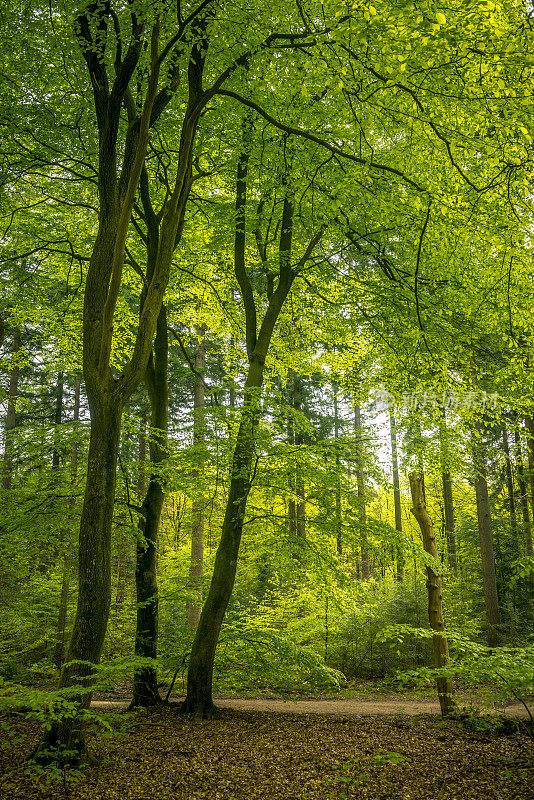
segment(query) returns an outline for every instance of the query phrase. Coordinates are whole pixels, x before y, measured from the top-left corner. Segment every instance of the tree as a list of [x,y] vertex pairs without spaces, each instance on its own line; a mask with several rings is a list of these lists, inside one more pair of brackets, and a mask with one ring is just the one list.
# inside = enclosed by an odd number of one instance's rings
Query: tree
[[[444,634],[445,628],[442,606],[442,588],[441,577],[431,566],[427,565],[428,616],[431,627],[436,632],[433,637],[434,665],[438,668],[447,666],[449,659],[448,641]],[[432,523],[426,509],[426,505],[423,493],[423,483],[421,474],[411,473],[409,477],[412,500],[412,506],[411,511],[420,526],[425,551],[437,561],[438,554],[435,535]],[[443,715],[447,715],[453,712],[456,708],[451,680],[440,675],[436,679],[441,710]]]
[[472,455],[475,474],[474,478],[476,497],[478,525],[485,605],[488,628],[487,634],[489,646],[497,644],[500,640],[500,630],[501,618],[496,578],[491,515],[487,482],[483,434],[484,430],[482,423],[478,421],[472,431]]
[[[176,26],[174,33],[160,52],[161,19],[155,15],[146,34],[146,22],[132,6],[130,10],[130,40],[123,56],[120,18],[108,7],[87,6],[77,18],[75,30],[91,81],[99,140],[98,173],[99,216],[97,233],[85,280],[83,339],[83,371],[91,418],[91,432],[84,503],[80,525],[78,606],[65,667],[62,672],[59,686],[68,686],[88,678],[100,658],[110,606],[110,541],[122,408],[145,374],[177,238],[190,190],[195,136],[200,115],[209,97],[202,90],[202,76],[205,65],[207,17],[203,12],[206,1]],[[149,133],[176,90],[179,73],[177,59],[181,40],[193,25],[194,35],[189,48],[188,88],[189,96],[182,122],[176,181],[164,205],[156,257],[147,274],[133,350],[117,378],[111,363],[115,314],[120,291],[128,229],[147,152]],[[34,754],[39,761],[57,757],[57,747],[62,747],[68,759],[77,761],[86,754],[82,718],[78,715],[51,726]],[[139,114],[133,97],[131,83],[146,44],[148,49],[146,94]],[[115,35],[114,79],[106,56],[108,19],[113,23]],[[169,83],[158,91],[160,69],[166,58],[169,64]],[[129,124],[121,144],[120,114],[125,105]],[[82,710],[90,701],[91,693],[89,688],[81,692],[78,699]],[[123,157],[120,175],[118,169],[119,157]]]
[[247,501],[252,479],[258,421],[261,409],[260,394],[269,347],[278,319],[296,276],[310,257],[325,231],[322,225],[311,236],[300,259],[292,261],[295,205],[295,191],[290,174],[283,174],[282,186],[283,194],[276,272],[270,265],[267,288],[267,304],[261,322],[258,327],[258,308],[246,262],[246,234],[247,183],[254,125],[252,115],[248,112],[243,119],[243,143],[237,164],[235,205],[234,272],[240,289],[246,321],[246,350],[249,363],[238,430],[231,465],[231,475],[225,514],[210,586],[196,631],[190,658],[187,682],[187,693],[183,706],[184,712],[202,717],[210,716],[213,710],[212,689],[214,657],[222,622],[233,589]]

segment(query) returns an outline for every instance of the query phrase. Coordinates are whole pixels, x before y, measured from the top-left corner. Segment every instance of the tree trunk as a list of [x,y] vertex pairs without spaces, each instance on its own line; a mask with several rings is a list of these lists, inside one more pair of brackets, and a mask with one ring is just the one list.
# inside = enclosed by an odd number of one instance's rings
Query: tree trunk
[[[402,516],[400,487],[396,430],[396,423],[394,413],[394,409],[390,406],[389,412],[390,418],[390,433],[392,461],[394,496],[395,522],[395,527],[398,532],[402,532]],[[402,547],[398,544],[396,553],[397,561],[397,568],[396,575],[397,581],[402,583],[404,580],[404,559]]]
[[[292,557],[298,564],[303,565],[304,561],[303,557],[305,544],[306,527],[305,516],[305,488],[302,470],[299,459],[299,449],[303,442],[302,432],[299,426],[295,427],[295,422],[291,413],[288,420],[288,440],[295,454],[289,470],[289,480],[290,486],[296,497],[289,500],[288,505],[288,518],[291,544],[293,549]],[[302,386],[300,378],[290,369],[289,387],[291,408],[296,412],[300,412],[302,408]]]
[[198,485],[201,480],[201,468],[202,460],[200,451],[204,445],[205,433],[205,395],[203,378],[205,367],[205,342],[206,324],[197,326],[197,335],[195,343],[195,356],[194,363],[196,372],[194,387],[194,411],[193,434],[195,450],[195,458],[198,466],[193,470],[193,484],[195,495],[192,502],[191,545],[191,554],[189,578],[190,597],[188,602],[187,617],[188,626],[193,629],[197,627],[202,610],[203,588],[204,532],[204,517],[205,499]]
[[[164,479],[162,468],[167,455],[168,403],[168,340],[166,307],[162,304],[158,318],[154,347],[146,372],[146,383],[151,403],[151,431],[149,442],[151,473],[148,487],[141,509],[138,526],[138,542],[136,552],[136,568],[135,572],[137,611],[135,647],[135,656],[157,659],[158,625],[157,545],[159,526],[164,500]],[[131,708],[155,705],[161,703],[155,666],[146,666],[135,670]]]
[[[534,520],[534,417],[525,414],[525,426],[527,445],[529,482],[530,490],[530,498],[532,514]],[[530,535],[527,540],[527,546],[530,550],[530,554],[532,554],[532,539]]]
[[[243,118],[243,148],[238,160],[236,185],[234,259],[234,272],[240,288],[245,313],[247,354],[249,365],[239,426],[232,460],[230,486],[219,546],[216,553],[213,575],[197,628],[191,651],[188,673],[186,698],[182,707],[185,713],[203,717],[211,715],[213,709],[212,690],[214,658],[220,630],[234,584],[243,525],[248,495],[251,487],[252,467],[255,452],[257,427],[261,410],[260,395],[263,382],[263,371],[271,340],[281,310],[291,288],[295,275],[291,262],[294,208],[292,191],[287,185],[282,209],[278,255],[279,269],[276,289],[268,290],[268,303],[258,332],[256,301],[246,267],[246,212],[247,174],[253,123],[252,115],[248,114]],[[322,227],[310,241],[303,256],[298,263],[304,265],[324,231]]]
[[220,540],[215,559],[213,576],[197,627],[190,658],[187,685],[187,694],[183,706],[184,712],[200,717],[209,717],[213,712],[212,688],[214,659],[219,634],[224,616],[234,585],[240,544],[254,456],[256,432],[260,410],[259,392],[263,379],[263,364],[254,360],[250,365],[245,390],[241,418],[232,461],[231,480]]
[[447,555],[449,568],[454,575],[458,576],[458,564],[456,544],[454,510],[448,441],[447,437],[446,420],[446,413],[444,408],[442,408],[442,420],[440,426],[440,456],[442,475],[442,488],[444,508],[444,516],[447,551]]
[[502,430],[503,448],[505,456],[505,464],[508,501],[510,520],[510,529],[516,555],[521,556],[521,549],[519,543],[516,509],[514,491],[510,451],[508,437],[508,431],[504,425]]
[[[449,662],[448,640],[444,634],[445,628],[442,605],[442,586],[441,575],[437,574],[431,567],[427,566],[428,615],[431,628],[436,632],[433,637],[434,666],[438,668],[446,666]],[[433,526],[427,511],[422,488],[423,482],[421,473],[411,473],[409,477],[412,500],[412,506],[411,511],[418,523],[422,533],[424,550],[437,560],[438,554]],[[442,715],[446,715],[454,712],[456,708],[452,684],[449,678],[441,676],[436,679],[438,694]]]
[[472,452],[475,477],[475,487],[478,525],[483,579],[483,584],[486,616],[488,624],[487,636],[489,645],[493,646],[499,643],[500,639],[499,627],[501,623],[496,577],[492,530],[492,524],[486,473],[485,453],[482,424],[478,422],[472,432]]
[[514,431],[515,453],[516,466],[520,495],[520,499],[522,511],[523,527],[524,534],[526,555],[533,556],[533,545],[532,541],[531,528],[527,490],[525,481],[520,432],[516,426]]
[[2,480],[1,484],[3,490],[10,491],[12,486],[13,462],[14,453],[13,434],[17,424],[16,415],[16,401],[18,397],[20,370],[17,355],[21,349],[22,345],[20,328],[15,328],[13,334],[12,365],[9,374],[9,382],[7,410],[5,424],[4,455],[3,459]]
[[335,523],[336,547],[338,555],[342,555],[343,551],[342,520],[341,505],[340,455],[338,442],[339,436],[339,422],[338,399],[338,387],[335,382],[333,385],[334,403],[334,417],[335,459]]
[[366,507],[365,490],[365,478],[363,466],[361,411],[360,405],[354,396],[354,429],[356,444],[356,471],[357,485],[358,513],[360,528],[361,550],[361,576],[363,580],[369,580],[370,574],[369,553],[367,535]]
[[79,588],[77,609],[66,663],[61,672],[59,688],[80,685],[80,693],[68,698],[77,704],[77,715],[52,724],[45,733],[34,754],[35,759],[45,762],[59,759],[77,764],[86,754],[83,721],[83,711],[89,706],[91,698],[91,677],[94,672],[92,665],[98,665],[106,631],[111,599],[111,534],[122,406],[108,399],[106,404],[92,404],[91,434],[89,443],[87,476],[79,537]]

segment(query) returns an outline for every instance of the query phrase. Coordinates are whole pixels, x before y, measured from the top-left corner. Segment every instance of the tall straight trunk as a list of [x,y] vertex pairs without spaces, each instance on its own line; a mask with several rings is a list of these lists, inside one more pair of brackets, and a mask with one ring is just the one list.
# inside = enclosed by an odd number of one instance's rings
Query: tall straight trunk
[[442,418],[439,430],[440,432],[440,456],[442,475],[442,487],[444,510],[444,516],[448,564],[450,569],[456,577],[458,574],[458,564],[456,542],[454,510],[452,487],[452,481],[450,469],[450,463],[446,414],[445,409],[442,407]]
[[[402,532],[402,516],[398,458],[396,430],[396,424],[394,412],[394,408],[390,406],[389,412],[390,424],[390,433],[393,479],[395,522],[395,527],[398,532]],[[396,549],[396,558],[397,564],[396,577],[398,582],[404,582],[404,557],[402,548],[399,544]]]
[[[444,634],[445,630],[442,602],[442,586],[441,575],[435,572],[432,567],[426,566],[428,601],[428,615],[431,628],[436,632],[433,637],[433,644],[434,666],[438,668],[446,666],[449,662],[448,640]],[[422,477],[421,473],[411,473],[409,477],[412,500],[412,506],[411,511],[418,523],[422,533],[424,550],[437,561],[438,553],[433,525],[427,511],[423,494]],[[454,712],[456,708],[453,691],[452,682],[447,677],[439,676],[436,680],[439,699],[442,715],[446,715]]]
[[516,470],[517,472],[521,506],[522,511],[523,529],[526,555],[533,556],[533,548],[527,489],[525,481],[522,451],[521,446],[521,438],[519,430],[515,426],[514,433],[515,455]]
[[[300,447],[303,443],[303,436],[299,425],[295,426],[295,420],[290,413],[288,420],[288,441],[295,454],[289,469],[289,480],[290,486],[296,498],[291,498],[288,502],[288,519],[291,543],[293,550],[293,557],[295,561],[302,565],[306,533],[306,508],[304,478],[300,462]],[[291,408],[296,412],[300,412],[302,408],[302,380],[290,369],[289,386],[289,399]]]
[[[94,671],[90,665],[99,663],[109,615],[111,591],[111,534],[122,407],[113,402],[102,406],[93,405],[88,460],[87,479],[79,535],[79,585],[78,600],[73,630],[67,654],[67,664],[63,666],[60,678],[59,689],[77,684],[85,687],[69,699],[75,702],[80,712],[89,707],[91,696],[91,677]],[[53,757],[49,750],[60,745],[70,753],[69,760],[78,762],[85,752],[85,739],[82,714],[78,713],[75,717],[65,717],[59,722],[54,722],[46,731],[34,754],[37,759],[46,761]]]
[[[137,608],[135,646],[135,656],[156,659],[158,638],[158,610],[159,600],[157,580],[157,546],[159,526],[164,500],[164,476],[162,471],[167,455],[168,403],[168,339],[166,306],[162,305],[159,313],[153,352],[147,366],[145,379],[151,404],[151,427],[149,446],[151,473],[148,486],[139,517],[135,575]],[[135,670],[131,707],[146,707],[161,703],[158,687],[157,674],[155,666],[146,666]]]
[[[528,466],[528,470],[530,493],[529,491],[532,515],[534,520],[534,417],[528,414],[529,415],[525,415],[525,428],[527,444]],[[530,535],[527,539],[527,545],[532,555],[532,539]]]
[[147,485],[145,470],[147,450],[147,416],[146,412],[142,412],[140,429],[138,439],[138,459],[139,469],[136,481],[136,492],[139,506],[142,502],[146,493]]
[[499,643],[500,639],[499,628],[501,621],[496,577],[492,527],[486,471],[485,450],[483,434],[484,430],[482,423],[477,422],[472,433],[472,454],[475,477],[475,486],[477,514],[481,557],[485,608],[488,627],[487,636],[489,645],[493,646]]
[[53,470],[57,470],[60,465],[59,438],[59,427],[62,423],[63,409],[64,381],[64,375],[62,371],[58,372],[56,387],[56,395],[54,413],[54,423],[55,427],[54,436],[54,445],[52,457],[52,466]]
[[[296,511],[296,535],[298,543],[302,551],[305,545],[306,529],[306,506],[304,477],[299,456],[299,449],[303,444],[303,435],[301,427],[297,426],[295,430],[294,442],[297,449],[297,454],[295,468],[295,490],[297,498]],[[298,378],[293,388],[293,408],[298,412],[302,412],[302,381]]]
[[[70,583],[70,572],[72,564],[74,549],[69,530],[69,540],[64,557],[62,579],[54,655],[54,662],[58,670],[62,666],[64,659],[66,622],[67,618]],[[75,425],[79,422],[81,379],[79,371],[75,376],[73,421]],[[71,484],[73,488],[77,476],[78,444],[74,440],[71,449],[70,463],[71,469]],[[71,513],[74,506],[74,498],[69,503],[69,509]]]
[[338,387],[336,383],[333,384],[334,402],[334,417],[335,459],[335,523],[336,547],[338,555],[342,555],[343,551],[342,520],[341,503],[341,481],[340,472],[341,468],[339,448],[339,420],[338,397]]
[[240,422],[232,461],[231,478],[220,542],[216,553],[212,580],[198,623],[189,663],[186,698],[183,705],[184,712],[201,717],[209,717],[213,710],[212,690],[213,686],[213,665],[218,638],[226,609],[232,593],[236,575],[237,563],[255,450],[256,431],[260,412],[259,391],[263,381],[263,363],[256,360],[250,364],[245,390]]
[[5,427],[4,451],[1,487],[8,492],[12,488],[12,483],[14,451],[13,434],[17,424],[16,413],[16,402],[18,397],[20,373],[20,366],[18,362],[18,354],[22,346],[21,333],[19,328],[15,328],[13,333],[12,364],[9,373],[9,379],[8,398]]
[[442,491],[444,511],[444,523],[446,539],[448,564],[450,569],[454,575],[458,576],[458,563],[456,543],[454,508],[452,486],[452,481],[450,469],[450,461],[447,426],[446,413],[444,408],[441,409],[442,418],[439,429],[440,435],[440,456],[442,475]]
[[196,372],[194,387],[193,432],[196,466],[192,473],[194,492],[191,513],[191,554],[189,576],[189,585],[190,597],[188,603],[188,626],[193,629],[197,627],[202,610],[203,588],[204,536],[204,519],[205,499],[199,484],[202,485],[201,466],[202,462],[200,450],[203,448],[205,436],[205,395],[203,378],[205,367],[205,342],[206,324],[197,326],[195,345],[194,364]]
[[370,576],[370,569],[367,533],[366,505],[365,488],[365,477],[363,465],[363,443],[361,417],[361,409],[355,395],[354,400],[354,431],[356,443],[356,475],[357,483],[358,515],[360,527],[361,553],[361,576],[363,580],[368,580]]
[[503,449],[505,456],[505,465],[508,501],[510,521],[510,528],[512,539],[517,556],[521,555],[521,551],[519,543],[517,519],[516,510],[512,469],[508,435],[508,431],[504,425],[502,431]]

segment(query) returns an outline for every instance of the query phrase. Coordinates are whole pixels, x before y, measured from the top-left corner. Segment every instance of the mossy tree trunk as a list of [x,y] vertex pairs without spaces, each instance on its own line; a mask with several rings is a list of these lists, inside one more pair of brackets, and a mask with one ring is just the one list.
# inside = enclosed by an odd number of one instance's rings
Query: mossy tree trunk
[[[207,48],[207,19],[200,7],[188,17],[181,34],[191,25],[197,26],[191,43],[187,76],[189,97],[182,124],[175,182],[162,210],[158,247],[152,274],[145,277],[139,320],[131,357],[117,378],[111,368],[115,312],[121,288],[126,239],[144,165],[151,126],[157,121],[178,86],[179,74],[176,48],[171,43],[159,54],[160,25],[157,19],[146,36],[144,23],[132,9],[129,44],[124,43],[124,56],[110,72],[105,54],[106,38],[101,36],[109,10],[105,4],[82,12],[76,22],[77,37],[89,72],[94,98],[100,144],[98,162],[99,225],[86,276],[84,303],[83,346],[83,369],[91,422],[87,476],[80,528],[78,604],[67,658],[70,663],[63,665],[59,688],[84,682],[88,687],[75,696],[79,712],[48,729],[33,754],[37,760],[79,762],[85,755],[83,712],[91,699],[90,680],[98,663],[107,626],[111,594],[111,532],[122,408],[146,373],[173,256],[179,237],[191,184],[193,149],[199,116],[211,94],[202,90],[202,76]],[[139,114],[129,87],[145,46],[148,53],[147,93]],[[170,55],[166,85],[158,92],[159,75],[163,58]],[[120,116],[125,107],[129,122],[123,145],[119,146]],[[219,83],[231,72],[224,72]]]
[[[434,666],[438,668],[446,666],[449,662],[448,640],[444,634],[445,630],[442,603],[442,585],[441,576],[432,567],[427,566],[428,615],[431,628],[436,632],[433,637],[433,644]],[[423,479],[421,473],[411,473],[409,477],[412,501],[411,511],[418,523],[422,534],[424,550],[438,561],[438,555],[435,534],[432,522],[427,512],[423,491]],[[439,700],[442,714],[446,715],[454,712],[456,708],[454,700],[453,688],[450,679],[439,675],[436,680]]]
[[[157,580],[157,546],[159,526],[164,500],[165,477],[163,473],[164,463],[167,458],[168,400],[168,339],[166,306],[162,305],[159,313],[153,352],[150,356],[145,379],[151,403],[151,430],[149,438],[149,451],[151,472],[147,490],[142,504],[139,518],[135,576],[137,609],[136,621],[135,656],[156,659],[158,639],[158,610],[159,600]],[[150,664],[135,671],[131,707],[146,707],[160,703],[156,668]]]
[[197,325],[194,354],[195,380],[193,392],[193,428],[196,465],[193,471],[193,483],[195,487],[195,495],[192,501],[191,514],[191,552],[189,576],[189,584],[190,596],[187,607],[187,617],[188,626],[193,629],[197,627],[202,609],[203,592],[204,538],[204,521],[205,499],[202,492],[202,462],[201,451],[204,445],[205,433],[205,392],[204,381],[205,359],[205,341],[206,325]]
[[482,423],[477,422],[472,430],[472,453],[478,525],[486,616],[488,625],[487,637],[489,646],[494,646],[500,642],[500,630],[501,618],[496,576],[492,524],[487,478],[484,441],[483,435],[484,431]]

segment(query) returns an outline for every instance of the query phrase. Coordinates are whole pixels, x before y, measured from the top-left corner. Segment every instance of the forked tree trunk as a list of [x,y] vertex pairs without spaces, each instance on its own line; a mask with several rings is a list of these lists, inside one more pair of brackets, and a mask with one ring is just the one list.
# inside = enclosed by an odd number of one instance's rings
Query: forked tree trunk
[[[402,516],[401,499],[397,448],[396,427],[394,409],[390,406],[389,412],[390,420],[390,433],[392,460],[393,481],[394,495],[395,527],[398,532],[402,532]],[[404,557],[402,548],[399,544],[396,550],[397,567],[396,574],[397,581],[402,583],[404,580]]]
[[472,432],[472,450],[477,511],[485,606],[488,629],[487,636],[489,645],[493,646],[499,643],[500,639],[499,628],[501,621],[496,576],[491,515],[486,473],[485,451],[483,437],[483,427],[480,422],[475,424],[475,428]]
[[[228,603],[233,589],[248,494],[251,487],[252,469],[256,446],[256,434],[261,408],[260,398],[265,361],[280,312],[291,288],[295,274],[291,264],[293,225],[293,192],[286,187],[281,219],[278,257],[279,263],[278,282],[275,290],[271,281],[268,291],[268,303],[258,332],[256,301],[246,267],[246,211],[247,175],[253,126],[252,116],[248,113],[243,120],[243,149],[238,159],[236,188],[234,258],[234,271],[241,290],[246,322],[246,343],[249,366],[245,386],[239,427],[232,459],[230,485],[219,545],[216,553],[213,575],[197,628],[191,651],[187,682],[187,693],[182,709],[186,713],[202,717],[209,716],[213,710],[212,688],[214,660],[219,634]],[[324,232],[322,228],[310,241],[296,268],[303,267]]]
[[[208,43],[209,9],[202,6],[187,20],[178,39],[189,25],[195,29],[190,38],[187,72],[188,101],[181,124],[175,181],[166,198],[160,219],[159,236],[151,275],[148,269],[141,300],[140,314],[131,357],[115,379],[111,364],[117,303],[121,292],[125,252],[132,212],[139,193],[144,192],[143,171],[151,129],[172,97],[180,81],[177,50],[171,44],[159,52],[160,22],[156,16],[149,32],[133,8],[130,17],[130,41],[122,59],[116,58],[113,75],[104,51],[107,39],[99,34],[106,28],[109,8],[105,5],[84,6],[76,21],[76,33],[88,71],[93,93],[100,144],[98,158],[99,225],[87,271],[84,300],[83,353],[84,376],[91,417],[91,431],[86,488],[80,528],[79,583],[78,608],[67,658],[90,662],[62,668],[61,687],[91,674],[93,665],[99,661],[108,619],[111,588],[110,559],[112,518],[122,409],[145,374],[176,247],[181,235],[191,186],[195,139],[200,115],[212,96],[201,88]],[[85,748],[81,712],[47,730],[34,755],[46,761],[50,743],[68,748],[76,762]],[[146,94],[140,114],[133,99],[131,88],[142,51],[148,54]],[[118,147],[118,138],[125,128],[119,123],[125,108],[129,119],[123,147]],[[80,712],[90,701],[90,691],[75,698]],[[158,91],[159,75],[163,62],[167,84]],[[228,70],[219,76],[220,86],[232,72]],[[67,760],[66,755],[56,755],[54,759]]]
[[199,479],[202,485],[202,469],[200,451],[203,446],[205,437],[205,395],[203,378],[205,367],[205,341],[206,325],[197,326],[197,332],[194,363],[196,372],[194,387],[194,407],[193,434],[195,449],[195,459],[197,463],[192,475],[195,494],[192,503],[191,542],[191,554],[189,576],[189,586],[190,596],[187,606],[187,617],[188,627],[195,629],[198,624],[202,610],[203,590],[204,534],[204,519],[205,499],[198,485]]
[[[436,632],[433,637],[433,645],[434,665],[438,668],[446,666],[449,662],[448,640],[444,634],[445,630],[442,603],[442,586],[441,575],[435,572],[432,567],[427,566],[428,615],[431,628]],[[421,473],[411,473],[409,477],[412,500],[412,506],[411,511],[418,523],[421,530],[425,551],[437,560],[438,554],[435,535],[432,523],[427,511],[423,493],[423,482]],[[439,699],[442,715],[452,714],[456,708],[453,688],[450,679],[439,675],[436,680]]]

